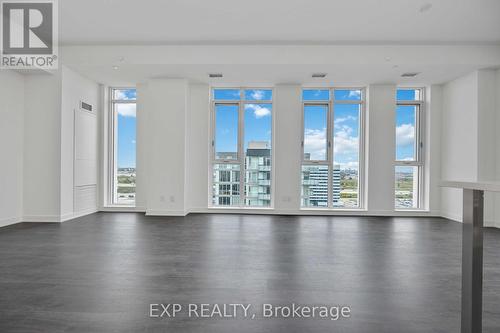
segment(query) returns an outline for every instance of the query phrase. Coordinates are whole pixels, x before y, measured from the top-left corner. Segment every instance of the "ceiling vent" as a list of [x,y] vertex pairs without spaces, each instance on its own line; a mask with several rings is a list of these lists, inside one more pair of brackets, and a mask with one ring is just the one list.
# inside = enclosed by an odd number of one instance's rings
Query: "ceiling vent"
[[328,75],[325,73],[313,73],[312,76],[312,78],[324,78]]
[[208,74],[209,78],[222,78],[223,76],[223,74],[221,73],[210,73]]
[[421,73],[418,72],[407,72],[409,73],[404,73],[400,76],[403,77],[415,77],[419,74]]

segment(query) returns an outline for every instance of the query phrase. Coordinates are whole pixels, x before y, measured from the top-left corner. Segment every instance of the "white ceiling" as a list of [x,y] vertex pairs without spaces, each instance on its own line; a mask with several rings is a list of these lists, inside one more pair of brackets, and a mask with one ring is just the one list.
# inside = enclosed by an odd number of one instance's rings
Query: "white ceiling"
[[227,43],[302,43],[306,44],[323,43],[400,43],[404,44],[419,43],[500,43],[500,0],[313,0],[253,0],[247,1],[225,0],[63,0],[59,2],[60,18],[60,40],[63,45],[90,44],[110,44]]
[[[500,64],[500,0],[265,0],[240,1],[230,0],[59,0],[60,22],[61,62],[98,82],[116,85],[127,85],[143,82],[152,77],[181,77],[197,82],[206,82],[218,85],[296,83],[315,85],[362,85],[374,83],[423,84],[442,83],[479,68],[498,68]],[[312,72],[328,72],[326,79],[311,79]],[[206,75],[211,72],[224,73],[223,79],[211,80]],[[403,72],[422,72],[414,79],[401,78]]]
[[[300,46],[240,45],[208,46],[204,45],[190,46],[172,46],[68,46],[60,48],[62,63],[101,83],[113,85],[129,85],[159,77],[186,78],[192,81],[210,83],[218,85],[225,84],[251,85],[287,83],[338,85],[363,85],[375,83],[426,84],[442,83],[480,68],[500,68],[500,46],[455,45],[381,46],[338,45],[334,46]],[[320,72],[329,74],[325,79],[311,79],[311,73]],[[401,74],[406,72],[420,72],[416,78],[402,78]],[[225,76],[220,79],[208,79],[208,73],[221,73]]]

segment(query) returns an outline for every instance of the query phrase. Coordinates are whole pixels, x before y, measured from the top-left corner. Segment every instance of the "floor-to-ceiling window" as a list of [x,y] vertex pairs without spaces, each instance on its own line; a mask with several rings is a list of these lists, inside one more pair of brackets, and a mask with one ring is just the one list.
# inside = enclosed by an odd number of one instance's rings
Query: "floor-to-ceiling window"
[[359,88],[350,89],[303,89],[303,121],[301,191],[301,207],[306,208],[337,208],[345,209],[362,207],[362,184],[363,170],[362,166],[363,152],[364,90]]
[[110,203],[118,205],[135,205],[136,183],[136,88],[111,88],[110,93],[111,117],[110,121],[111,125],[111,140],[112,144],[110,165],[111,169],[110,198]]
[[397,104],[395,118],[396,129],[395,130],[396,140],[395,163],[395,209],[417,209],[421,207],[422,198],[423,162],[423,156],[422,151],[423,145],[422,126],[424,93],[424,89],[416,89],[402,88],[397,90]]
[[272,184],[271,179],[272,171],[272,89],[212,89],[212,158],[211,201],[212,206],[255,207],[270,207]]

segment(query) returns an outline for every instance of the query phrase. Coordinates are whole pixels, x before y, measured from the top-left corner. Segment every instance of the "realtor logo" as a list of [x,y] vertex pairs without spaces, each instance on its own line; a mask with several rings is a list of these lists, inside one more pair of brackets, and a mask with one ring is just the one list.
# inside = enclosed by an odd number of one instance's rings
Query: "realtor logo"
[[57,4],[56,0],[51,0],[39,1],[35,0],[27,1],[3,1],[1,4],[2,16],[1,31],[1,68],[28,68],[57,69],[57,64]]

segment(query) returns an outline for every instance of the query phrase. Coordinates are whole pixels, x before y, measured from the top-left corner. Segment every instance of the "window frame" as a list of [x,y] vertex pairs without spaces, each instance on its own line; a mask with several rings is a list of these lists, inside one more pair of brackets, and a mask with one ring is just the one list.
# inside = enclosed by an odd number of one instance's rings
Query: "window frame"
[[[397,150],[396,142],[395,141],[394,162],[393,170],[394,174],[394,184],[395,182],[395,173],[396,167],[418,167],[417,202],[416,207],[410,207],[406,208],[402,207],[396,207],[395,188],[394,191],[394,211],[424,210],[423,204],[425,200],[424,186],[425,182],[425,175],[424,171],[425,167],[425,156],[424,152],[425,146],[425,108],[425,87],[396,87],[396,109],[400,106],[415,106],[415,158],[413,161],[397,160],[396,156]],[[397,90],[419,90],[419,100],[397,100]],[[394,129],[394,136],[396,139],[396,113],[394,117],[395,124]]]
[[[316,207],[302,206],[302,196],[300,193],[300,210],[334,210],[338,211],[347,210],[365,210],[365,139],[366,135],[365,131],[366,121],[366,91],[365,87],[302,87],[302,95],[304,90],[329,90],[329,100],[304,100],[301,94],[302,106],[302,110],[301,121],[302,125],[301,144],[301,154],[300,179],[302,182],[302,167],[310,165],[324,165],[328,167],[328,205],[325,207]],[[333,207],[333,179],[334,157],[334,135],[335,104],[354,104],[360,106],[359,115],[359,140],[358,173],[358,206],[353,208],[343,207]],[[326,160],[305,160],[305,107],[309,105],[324,105],[328,107],[327,112],[327,143]],[[357,90],[361,92],[361,96],[360,100],[335,100],[335,90]]]
[[[214,86],[210,88],[210,134],[209,143],[210,147],[209,170],[209,181],[208,208],[225,209],[274,209],[274,186],[275,180],[274,155],[274,136],[275,126],[274,103],[275,93],[273,87],[233,87],[235,86],[225,87]],[[271,148],[270,199],[270,206],[247,206],[245,203],[246,198],[245,189],[245,177],[246,173],[244,147],[244,132],[245,104],[269,104],[272,106],[271,115]],[[232,160],[216,158],[216,105],[238,105],[238,126],[237,159]],[[215,205],[213,202],[213,188],[214,182],[213,178],[214,164],[225,164],[229,165],[236,164],[240,166],[239,191],[240,205]],[[218,89],[234,89],[240,91],[240,100],[215,100],[213,92]],[[245,90],[271,90],[271,100],[245,100]]]
[[133,204],[117,203],[117,188],[118,190],[117,173],[118,168],[117,161],[117,151],[118,137],[117,122],[118,124],[117,113],[115,107],[118,104],[136,104],[137,108],[137,99],[114,99],[114,92],[117,90],[137,90],[137,87],[118,87],[108,87],[108,109],[109,107],[108,120],[109,145],[108,154],[108,173],[107,206],[111,206],[136,207],[136,196]]

